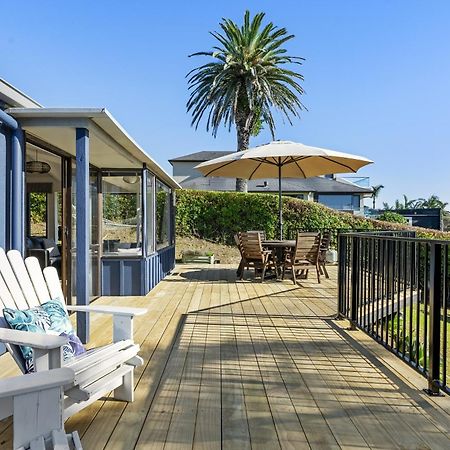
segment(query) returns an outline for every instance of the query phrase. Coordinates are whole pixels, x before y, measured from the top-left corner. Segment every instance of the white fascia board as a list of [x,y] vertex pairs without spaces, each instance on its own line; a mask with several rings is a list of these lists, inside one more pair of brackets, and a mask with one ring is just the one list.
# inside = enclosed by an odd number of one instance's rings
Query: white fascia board
[[0,78],[0,99],[6,103],[13,106],[31,108],[39,108],[43,106],[40,104],[5,80]]

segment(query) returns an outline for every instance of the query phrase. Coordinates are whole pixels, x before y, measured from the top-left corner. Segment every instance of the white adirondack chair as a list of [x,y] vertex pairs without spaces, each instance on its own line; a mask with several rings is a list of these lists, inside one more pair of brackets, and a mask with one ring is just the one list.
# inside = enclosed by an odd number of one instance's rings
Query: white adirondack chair
[[49,371],[45,371],[23,376],[0,380],[0,421],[13,415],[13,446],[14,450],[36,449],[83,450],[77,432],[66,435],[64,430],[63,417],[64,400],[63,387],[72,383],[75,375],[74,370],[67,368],[62,368]]
[[36,257],[29,257],[23,260],[19,251],[11,250],[6,254],[0,247],[0,342],[4,343],[23,372],[23,361],[18,345],[30,346],[34,351],[34,367],[37,372],[63,367],[71,368],[76,373],[72,382],[64,388],[65,395],[64,418],[67,418],[114,389],[114,399],[132,402],[134,398],[134,368],[142,364],[144,360],[138,355],[139,345],[133,342],[133,317],[146,313],[146,309],[102,306],[77,306],[65,305],[68,311],[108,314],[113,315],[112,343],[89,351],[67,362],[62,360],[62,347],[67,341],[65,337],[10,330],[2,316],[3,307],[7,307],[24,310],[57,298],[64,299],[56,268],[48,267],[42,271]]

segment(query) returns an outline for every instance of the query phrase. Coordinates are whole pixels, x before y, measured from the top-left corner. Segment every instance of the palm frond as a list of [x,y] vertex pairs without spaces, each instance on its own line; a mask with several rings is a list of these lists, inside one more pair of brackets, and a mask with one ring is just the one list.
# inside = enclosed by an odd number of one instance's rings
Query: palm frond
[[189,56],[199,56],[213,58],[209,62],[193,69],[186,75],[190,92],[187,109],[192,115],[192,125],[198,127],[202,119],[206,118],[206,128],[216,135],[220,126],[224,125],[230,128],[233,124],[252,128],[258,120],[266,124],[273,136],[275,132],[275,121],[272,114],[273,110],[279,110],[284,118],[291,124],[294,117],[298,117],[301,111],[306,109],[298,98],[305,93],[299,82],[303,81],[303,76],[288,66],[302,64],[304,58],[288,55],[284,44],[293,39],[295,35],[290,35],[285,28],[279,28],[270,22],[263,26],[264,13],[259,13],[252,17],[246,10],[241,27],[229,19],[222,19],[219,31],[209,32],[219,44],[212,47],[212,51],[196,52]]

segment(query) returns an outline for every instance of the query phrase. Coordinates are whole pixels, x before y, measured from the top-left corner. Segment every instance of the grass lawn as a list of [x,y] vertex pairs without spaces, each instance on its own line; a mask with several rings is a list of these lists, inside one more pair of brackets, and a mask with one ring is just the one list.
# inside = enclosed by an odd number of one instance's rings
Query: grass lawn
[[[392,320],[394,329],[393,338],[394,336],[394,347],[398,347],[401,352],[405,347],[405,354],[415,361],[418,359],[419,365],[423,367],[425,362],[424,341],[425,343],[425,333],[427,333],[427,368],[429,360],[428,352],[429,348],[429,323],[430,319],[428,311],[426,311],[424,304],[420,304],[418,312],[417,305],[409,306],[403,310],[401,315],[387,320],[388,331],[391,336]],[[448,342],[450,338],[450,318],[447,314],[447,320],[445,325],[442,309],[440,325],[440,332],[441,340],[440,344],[441,364],[441,377],[443,374],[443,359],[444,351],[446,351],[447,361],[450,362],[450,346]],[[447,349],[444,348],[444,325],[447,330]],[[447,362],[447,379],[445,384],[449,384],[450,378],[448,373],[450,369]],[[409,347],[410,333],[412,336],[412,344],[410,349]],[[419,343],[418,352],[416,342],[417,334]],[[397,330],[400,330],[397,344]],[[403,335],[403,325],[405,325],[405,335]]]

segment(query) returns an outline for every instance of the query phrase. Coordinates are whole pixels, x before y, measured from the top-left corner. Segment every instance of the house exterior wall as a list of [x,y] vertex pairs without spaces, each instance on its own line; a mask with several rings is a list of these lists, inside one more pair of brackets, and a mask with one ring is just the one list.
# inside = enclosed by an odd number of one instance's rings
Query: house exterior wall
[[197,169],[193,168],[201,162],[181,161],[172,161],[173,171],[173,177],[176,181],[180,182],[190,177],[197,177],[202,175]]
[[111,296],[140,296],[145,295],[159,283],[174,268],[175,262],[175,246],[171,245],[152,254],[145,258],[103,258],[102,263],[102,295]]

